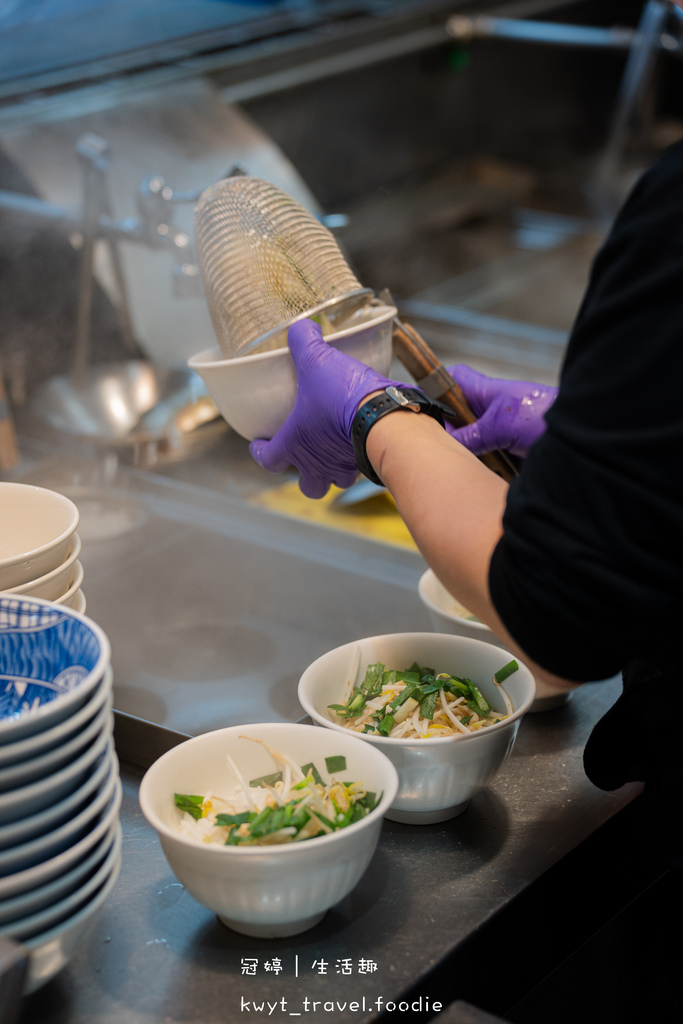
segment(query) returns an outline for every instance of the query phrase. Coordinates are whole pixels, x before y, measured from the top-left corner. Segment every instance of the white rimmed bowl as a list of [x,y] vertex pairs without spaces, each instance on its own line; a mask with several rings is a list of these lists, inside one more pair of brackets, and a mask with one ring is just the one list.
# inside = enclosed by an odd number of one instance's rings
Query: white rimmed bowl
[[80,561],[76,561],[69,581],[69,585],[66,591],[54,600],[58,604],[63,604],[83,613],[85,602],[73,601],[77,594],[82,594],[81,587],[84,577],[84,570]]
[[106,811],[110,804],[118,781],[118,771],[115,761],[110,761],[110,770],[103,785],[77,814],[56,828],[0,852],[0,877],[5,877],[46,861],[59,854],[87,834]]
[[84,858],[72,868],[53,880],[12,898],[0,901],[0,925],[6,925],[51,907],[64,898],[77,890],[106,857],[121,830],[120,823],[115,819],[107,832]]
[[[354,733],[360,740],[385,754],[396,767],[399,778],[399,791],[386,815],[389,819],[412,824],[427,824],[450,819],[464,811],[473,797],[490,783],[503,766],[513,747],[521,719],[531,705],[534,695],[534,678],[526,667],[520,662],[518,670],[505,680],[504,686],[515,711],[505,719],[470,735],[419,740],[408,740]],[[400,633],[371,637],[348,643],[321,656],[306,669],[299,682],[298,695],[303,708],[316,723],[338,736],[349,734],[350,730],[332,719],[327,705],[345,702],[356,680],[348,679],[359,647],[360,657],[357,679],[362,680],[368,665],[380,662],[388,669],[406,669],[415,662],[432,667],[435,672],[445,672],[474,680],[495,710],[507,710],[492,678],[511,657],[492,644],[459,636],[433,633]]]
[[18,762],[32,759],[66,742],[77,731],[83,729],[100,709],[111,692],[113,683],[113,673],[111,664],[108,664],[100,681],[92,691],[85,703],[74,713],[53,726],[42,731],[0,746],[0,770]]
[[[143,813],[158,834],[171,869],[196,900],[217,914],[223,923],[245,935],[267,938],[295,935],[314,926],[328,909],[350,892],[366,870],[379,839],[383,816],[395,796],[398,781],[394,767],[381,753],[349,733],[337,737],[310,726],[287,723],[262,723],[222,729],[195,737],[169,750],[150,767],[140,783],[139,799]],[[324,757],[345,755],[347,767],[341,778],[345,781],[363,781],[368,789],[382,795],[378,805],[363,819],[338,831],[301,842],[275,846],[225,846],[197,843],[177,831],[178,813],[174,805],[174,793],[221,792],[221,785],[230,784],[225,755],[230,754],[247,780],[273,771],[279,765],[261,744],[248,741],[244,736],[262,739],[276,751],[289,755],[300,765],[315,763],[325,783],[329,780]]]
[[428,569],[421,576],[418,585],[419,597],[427,609],[435,632],[450,633],[484,641],[496,645],[502,649],[506,649],[504,644],[491,630],[486,624],[475,618],[471,618],[468,610],[455,599],[441,583],[432,570]]
[[[418,588],[419,597],[427,609],[435,632],[466,636],[496,645],[502,649],[507,650],[505,645],[484,622],[469,617],[469,612],[451,595],[430,568],[424,572],[419,581]],[[530,709],[531,713],[549,710],[564,705],[570,698],[573,691],[560,691],[536,680],[536,695]]]
[[67,741],[35,757],[20,761],[12,765],[0,767],[0,793],[6,793],[13,789],[25,786],[54,774],[67,764],[73,761],[100,736],[107,726],[111,727],[113,715],[109,701],[105,703],[87,725],[73,733]]
[[79,513],[75,504],[63,495],[48,489],[20,483],[0,482],[0,590],[16,587],[51,572],[66,560],[70,540],[78,525]]
[[100,910],[114,887],[119,875],[121,861],[120,857],[115,859],[109,875],[102,886],[83,907],[55,926],[31,938],[24,940],[23,944],[29,952],[29,964],[22,995],[26,996],[37,990],[59,973],[76,953],[93,916]]
[[8,824],[29,817],[67,797],[82,785],[106,755],[114,723],[110,720],[93,744],[82,753],[73,761],[46,778],[38,780],[5,793],[0,793],[0,824]]
[[45,884],[69,871],[84,859],[109,831],[113,823],[117,821],[121,802],[122,792],[121,782],[117,777],[112,799],[104,814],[88,833],[63,851],[44,861],[5,877],[0,877],[0,901],[13,898]]
[[[295,365],[287,346],[272,351],[228,359],[224,357],[220,348],[206,349],[188,360],[188,366],[199,374],[223,417],[235,431],[248,440],[259,438],[270,439],[281,427],[294,406],[297,384]],[[397,312],[394,307],[379,305],[365,306],[348,320],[345,328],[327,336],[326,342],[385,375],[389,372],[392,359],[392,322]]]
[[35,814],[17,821],[0,826],[0,851],[25,842],[34,837],[41,836],[71,819],[92,800],[95,793],[101,788],[113,768],[118,771],[118,761],[112,747],[82,784],[64,798]]
[[14,742],[22,737],[34,734],[62,721],[82,706],[99,683],[110,660],[110,644],[103,630],[96,623],[68,607],[38,598],[0,594],[0,745]]
[[46,907],[11,923],[0,927],[0,935],[10,936],[18,941],[33,937],[58,924],[81,909],[107,881],[109,877],[120,862],[122,836],[120,828],[115,833],[114,841],[102,861],[82,884],[68,895]]
[[81,589],[77,589],[74,594],[60,602],[74,609],[80,614],[85,614],[87,605],[85,594]]
[[79,534],[75,532],[70,539],[65,560],[58,566],[45,575],[35,578],[28,582],[4,591],[8,594],[21,594],[27,596],[43,598],[50,601],[54,601],[61,597],[71,587],[74,577],[74,565],[81,565],[78,561],[82,546]]

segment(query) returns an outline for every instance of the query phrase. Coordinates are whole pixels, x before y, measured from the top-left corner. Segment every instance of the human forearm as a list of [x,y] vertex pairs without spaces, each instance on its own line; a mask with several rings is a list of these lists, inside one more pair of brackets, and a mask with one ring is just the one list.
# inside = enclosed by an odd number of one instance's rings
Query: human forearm
[[446,587],[516,653],[531,669],[539,682],[565,689],[575,684],[546,672],[518,647],[507,632],[491,601],[488,586],[488,570],[492,553],[502,533],[502,518],[507,495],[507,485],[453,439],[431,418],[401,411],[379,420],[368,434],[367,452],[373,466],[395,499],[399,511],[426,560]]

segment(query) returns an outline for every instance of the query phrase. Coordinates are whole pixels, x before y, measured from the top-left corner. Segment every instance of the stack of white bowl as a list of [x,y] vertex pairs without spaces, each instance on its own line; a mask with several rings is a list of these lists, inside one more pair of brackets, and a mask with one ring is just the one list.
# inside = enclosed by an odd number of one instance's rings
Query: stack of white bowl
[[120,864],[121,834],[119,820],[121,785],[113,740],[112,677],[109,640],[99,626],[68,606],[30,597],[4,594],[0,596],[0,935],[21,943],[29,952],[24,994],[34,991],[62,969],[77,949],[85,929],[115,883]]
[[84,572],[80,561],[81,543],[77,530],[79,515],[77,507],[65,496],[55,491],[27,484],[0,481],[0,592],[45,599],[84,612],[86,605],[82,584]]

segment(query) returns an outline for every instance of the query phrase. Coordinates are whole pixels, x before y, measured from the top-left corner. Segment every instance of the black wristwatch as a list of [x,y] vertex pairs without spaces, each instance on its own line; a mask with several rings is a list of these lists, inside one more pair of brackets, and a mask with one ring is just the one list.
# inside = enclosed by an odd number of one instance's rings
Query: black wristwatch
[[444,415],[452,414],[452,410],[441,403],[430,398],[417,388],[391,385],[387,387],[384,392],[366,401],[358,410],[352,423],[352,437],[355,460],[358,470],[369,479],[379,485],[383,485],[369,461],[366,451],[367,436],[373,425],[384,416],[392,412],[403,409],[432,416],[444,427]]

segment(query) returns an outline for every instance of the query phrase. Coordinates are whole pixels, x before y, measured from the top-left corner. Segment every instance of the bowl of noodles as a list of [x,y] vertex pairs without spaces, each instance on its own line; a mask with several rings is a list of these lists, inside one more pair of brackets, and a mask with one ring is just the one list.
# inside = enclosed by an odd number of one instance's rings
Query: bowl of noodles
[[192,738],[169,750],[151,765],[142,780],[139,795],[142,812],[157,832],[172,872],[198,902],[217,914],[222,923],[237,932],[258,938],[287,937],[311,928],[358,884],[376,849],[384,816],[398,789],[398,776],[390,760],[352,734],[332,735],[310,725],[272,722],[224,728]]
[[321,656],[304,671],[297,690],[301,705],[316,724],[339,735],[350,733],[385,754],[396,767],[399,779],[398,792],[385,817],[408,824],[428,824],[448,820],[463,812],[477,793],[489,785],[505,763],[513,747],[521,720],[533,702],[535,690],[534,678],[528,668],[496,645],[472,638],[440,633],[401,633],[370,637],[348,643]]

